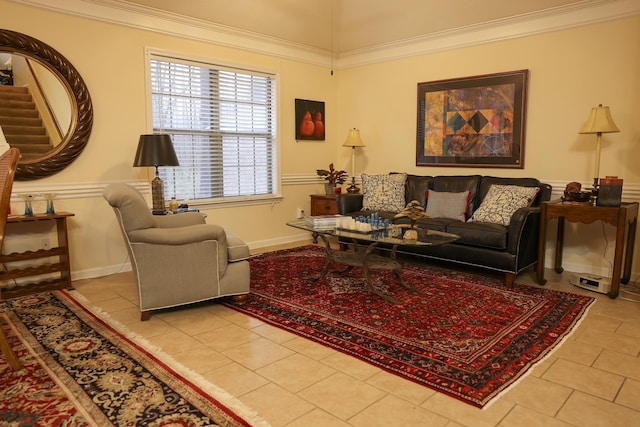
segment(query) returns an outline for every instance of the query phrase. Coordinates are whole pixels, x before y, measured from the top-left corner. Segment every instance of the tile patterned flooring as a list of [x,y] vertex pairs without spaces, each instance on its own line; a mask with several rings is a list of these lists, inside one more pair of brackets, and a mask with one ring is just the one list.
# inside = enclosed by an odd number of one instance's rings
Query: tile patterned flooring
[[[403,379],[348,356],[278,329],[225,307],[213,301],[181,309],[154,313],[149,321],[140,323],[134,279],[130,271],[106,277],[73,282],[78,292],[134,332],[139,334],[181,363],[232,394],[257,412],[274,426],[301,427],[324,426],[547,426],[640,426],[640,303],[620,298],[612,300],[606,296],[581,290],[570,285],[567,278],[548,271],[546,287],[564,291],[589,293],[598,299],[573,335],[546,360],[531,370],[530,374],[487,408],[481,410]],[[517,282],[536,286],[534,273],[528,271],[517,277]]]

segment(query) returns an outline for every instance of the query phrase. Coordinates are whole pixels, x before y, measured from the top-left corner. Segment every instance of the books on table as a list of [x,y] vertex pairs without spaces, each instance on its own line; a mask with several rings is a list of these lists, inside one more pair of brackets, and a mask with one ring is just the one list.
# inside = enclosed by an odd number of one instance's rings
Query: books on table
[[318,229],[335,229],[340,221],[343,219],[348,219],[351,217],[337,214],[335,215],[331,215],[309,216],[305,217],[305,224],[310,227]]

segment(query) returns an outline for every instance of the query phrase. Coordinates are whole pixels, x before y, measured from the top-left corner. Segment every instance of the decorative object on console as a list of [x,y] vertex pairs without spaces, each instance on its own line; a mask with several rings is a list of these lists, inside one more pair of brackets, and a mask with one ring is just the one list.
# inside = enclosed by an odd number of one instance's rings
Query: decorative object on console
[[325,185],[325,193],[328,195],[338,194],[334,190],[335,184],[343,184],[346,180],[347,171],[341,170],[336,170],[333,163],[329,163],[329,170],[321,169],[316,170],[318,176],[324,177],[327,182]]
[[54,200],[57,195],[58,194],[52,193],[45,193],[41,195],[45,198],[46,202],[46,213],[47,215],[51,215],[55,214],[54,204]]
[[354,128],[349,131],[347,138],[343,144],[344,147],[352,147],[352,182],[346,191],[349,193],[359,193],[359,189],[356,184],[355,169],[355,151],[356,147],[364,147],[365,145],[361,139],[359,129]]
[[600,154],[601,152],[601,139],[602,133],[613,133],[620,132],[619,128],[617,127],[612,118],[609,107],[600,105],[597,107],[593,107],[587,121],[579,133],[582,134],[597,134],[596,153],[595,166],[593,179],[594,193],[597,197],[597,194],[599,183]]
[[33,216],[33,213],[32,202],[35,197],[35,195],[29,194],[21,194],[20,197],[24,200],[25,204],[24,216]]
[[164,189],[163,181],[159,177],[158,166],[179,166],[179,162],[174,149],[170,135],[166,134],[149,134],[145,135],[141,135],[133,165],[134,167],[155,166],[155,178],[151,181],[152,189],[153,211],[160,212],[165,212]]
[[562,198],[563,201],[574,202],[588,202],[592,193],[585,191],[581,191],[582,185],[578,182],[570,182],[565,188],[564,194]]
[[616,176],[607,176],[606,178],[600,179],[600,183],[597,201],[597,206],[617,207],[621,206],[621,201],[623,181]]

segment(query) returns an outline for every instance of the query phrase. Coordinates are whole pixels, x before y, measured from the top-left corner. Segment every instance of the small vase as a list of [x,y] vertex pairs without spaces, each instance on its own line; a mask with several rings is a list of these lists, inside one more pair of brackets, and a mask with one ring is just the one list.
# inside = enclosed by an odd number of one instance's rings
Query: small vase
[[19,196],[24,200],[25,204],[25,207],[24,216],[33,216],[33,214],[32,201],[35,196],[30,194],[24,194]]
[[55,213],[54,204],[53,200],[55,199],[56,195],[55,193],[47,193],[43,194],[44,199],[45,197],[46,203],[46,214],[49,215],[54,215]]
[[334,190],[335,184],[333,183],[325,183],[325,194],[328,195],[334,195]]

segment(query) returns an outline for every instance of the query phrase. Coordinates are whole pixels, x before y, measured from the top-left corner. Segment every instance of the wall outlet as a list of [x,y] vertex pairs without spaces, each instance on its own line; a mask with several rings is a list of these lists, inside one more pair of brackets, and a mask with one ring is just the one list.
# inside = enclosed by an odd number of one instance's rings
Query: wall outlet
[[50,240],[47,238],[43,238],[41,241],[41,247],[46,250],[50,249]]
[[296,211],[296,218],[300,219],[304,217],[304,210],[300,208],[299,207]]

